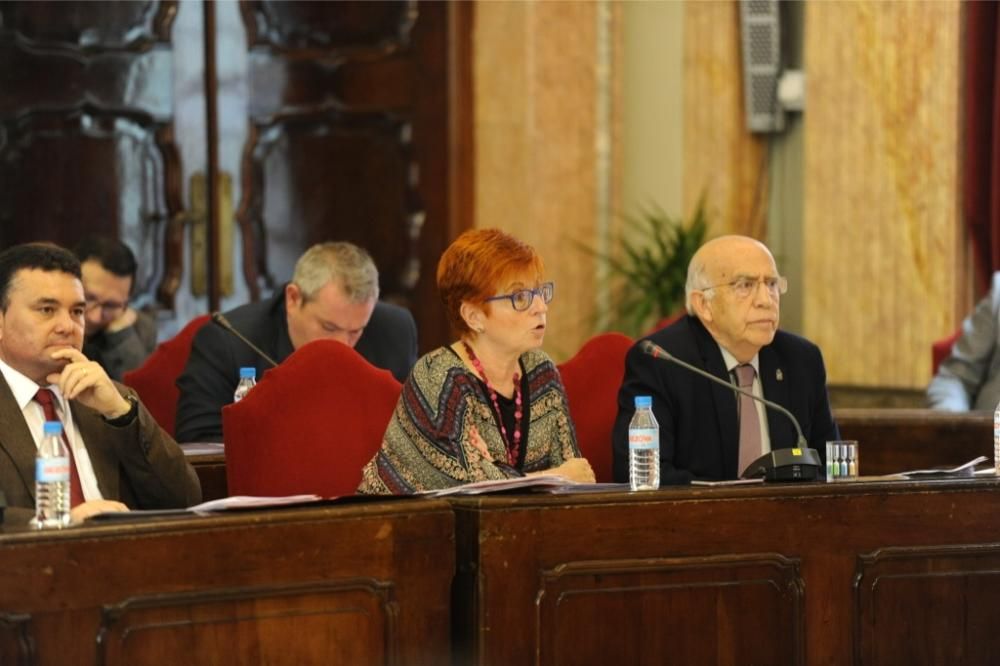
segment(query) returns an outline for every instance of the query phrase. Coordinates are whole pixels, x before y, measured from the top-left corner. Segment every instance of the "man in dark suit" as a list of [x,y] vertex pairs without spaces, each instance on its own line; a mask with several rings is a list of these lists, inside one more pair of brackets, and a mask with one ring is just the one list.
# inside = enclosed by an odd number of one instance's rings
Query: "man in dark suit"
[[[296,263],[292,281],[276,297],[237,308],[224,314],[232,326],[274,361],[280,363],[303,344],[320,339],[333,339],[353,347],[374,366],[389,370],[400,381],[405,380],[417,358],[417,333],[412,315],[403,308],[378,301],[378,272],[369,254],[351,243],[332,242],[312,246]],[[232,402],[241,367],[256,367],[258,380],[272,366],[248,345],[214,322],[201,328],[195,336],[186,368],[176,382],[180,393],[176,419],[176,437],[180,442],[223,441],[221,409]],[[321,396],[317,396],[317,409],[336,409],[336,405],[324,405]]]
[[[724,236],[708,242],[693,257],[688,270],[686,297],[688,316],[647,337],[669,353],[735,385],[735,373],[750,365],[753,392],[787,408],[799,421],[810,447],[822,452],[826,441],[839,439],[828,401],[825,369],[820,349],[802,337],[778,330],[780,295],[787,290],[787,281],[779,275],[773,258],[766,246],[747,236]],[[753,445],[761,448],[741,457],[741,433],[738,394],[676,365],[645,354],[638,343],[627,353],[625,374],[618,398],[618,413],[613,432],[613,465],[615,481],[628,482],[628,424],[634,412],[634,398],[638,395],[652,395],[653,411],[660,427],[661,484],[680,483],[693,478],[717,480],[738,479],[748,461],[775,448],[792,447],[797,441],[794,427],[784,415],[766,410],[760,403],[748,401],[756,415],[754,432],[760,431]]]
[[0,252],[0,488],[7,497],[6,523],[26,523],[33,516],[35,495],[35,459],[45,420],[61,420],[71,453],[76,502],[70,513],[74,523],[96,513],[132,508],[155,509],[188,507],[201,501],[201,490],[197,477],[176,443],[159,427],[132,391],[112,381],[100,364],[82,355],[86,306],[79,261],[69,251],[50,244],[24,244]]

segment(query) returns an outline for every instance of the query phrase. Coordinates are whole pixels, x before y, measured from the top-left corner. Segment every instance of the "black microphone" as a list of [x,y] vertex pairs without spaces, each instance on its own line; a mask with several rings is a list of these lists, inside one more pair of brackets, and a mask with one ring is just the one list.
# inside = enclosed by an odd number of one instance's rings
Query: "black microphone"
[[808,447],[808,443],[795,416],[788,410],[779,404],[756,395],[751,391],[739,387],[678,358],[649,340],[643,340],[640,346],[643,352],[652,356],[675,364],[740,394],[745,395],[784,415],[791,421],[797,433],[796,447],[792,449],[774,449],[752,462],[743,473],[743,478],[763,477],[767,480],[775,481],[794,480],[814,480],[822,466],[821,458],[816,450]]
[[245,344],[273,367],[277,367],[279,364],[235,329],[222,313],[216,312],[211,315],[212,320]]

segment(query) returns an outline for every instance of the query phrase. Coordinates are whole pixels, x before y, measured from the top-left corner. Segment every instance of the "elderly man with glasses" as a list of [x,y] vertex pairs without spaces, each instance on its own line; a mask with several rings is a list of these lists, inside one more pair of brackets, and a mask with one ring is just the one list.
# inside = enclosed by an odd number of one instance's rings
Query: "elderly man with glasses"
[[[747,236],[725,236],[707,242],[694,254],[687,271],[686,302],[688,315],[646,338],[681,360],[787,408],[799,422],[810,447],[823,451],[825,442],[839,438],[829,405],[824,364],[820,350],[807,340],[778,329],[780,296],[787,291],[787,279],[779,275],[773,256],[765,245]],[[660,426],[661,484],[680,483],[693,479],[722,480],[737,479],[754,459],[773,449],[793,446],[797,440],[794,426],[786,416],[766,409],[760,402],[745,398],[680,366],[654,358],[643,351],[640,340],[627,354],[624,380],[618,395],[618,414],[613,432],[614,474],[617,482],[628,481],[628,424],[634,412],[634,396],[651,395],[655,415]]]
[[83,285],[86,301],[84,355],[100,364],[112,379],[120,382],[124,373],[140,366],[155,348],[157,341],[156,325],[152,317],[129,306],[129,300],[135,281],[137,264],[131,249],[120,241],[100,236],[91,236],[84,239],[73,249],[82,266]]

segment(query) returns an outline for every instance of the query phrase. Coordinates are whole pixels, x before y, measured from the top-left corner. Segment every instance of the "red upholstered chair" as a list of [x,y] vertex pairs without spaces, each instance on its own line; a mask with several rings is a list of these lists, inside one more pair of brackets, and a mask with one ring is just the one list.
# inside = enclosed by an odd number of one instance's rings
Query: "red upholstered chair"
[[957,340],[961,333],[961,327],[951,335],[945,338],[936,341],[932,343],[932,376],[935,376],[942,361],[950,355],[953,345]]
[[276,368],[269,370],[244,399],[222,409],[228,488],[230,495],[279,496],[312,493],[325,497],[352,495],[360,483],[362,468],[377,452],[402,388],[389,371],[374,367],[352,348],[335,341],[319,340],[301,347]]
[[587,341],[574,357],[560,365],[559,369],[567,395],[571,415],[575,424],[578,444],[584,457],[591,463],[597,482],[612,482],[612,431],[617,411],[617,396],[624,374],[624,358],[633,342],[629,337],[619,333],[605,333],[594,337]]
[[194,318],[174,337],[160,344],[139,368],[125,373],[123,377],[123,383],[135,389],[145,406],[164,430],[173,436],[174,432],[176,410],[179,394],[175,382],[187,363],[194,334],[210,320],[208,314]]

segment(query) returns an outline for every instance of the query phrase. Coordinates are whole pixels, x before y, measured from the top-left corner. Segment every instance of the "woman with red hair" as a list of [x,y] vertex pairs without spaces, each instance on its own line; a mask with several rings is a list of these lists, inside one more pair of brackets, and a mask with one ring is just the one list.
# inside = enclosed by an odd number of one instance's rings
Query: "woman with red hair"
[[412,370],[384,436],[380,451],[365,467],[359,492],[370,494],[406,494],[472,482],[541,473],[559,474],[576,481],[593,482],[595,478],[588,462],[580,455],[561,380],[553,361],[540,349],[544,337],[547,311],[554,292],[554,283],[543,281],[543,262],[532,247],[495,228],[463,232],[444,252],[438,264],[437,283],[451,325],[459,339],[422,357]]

